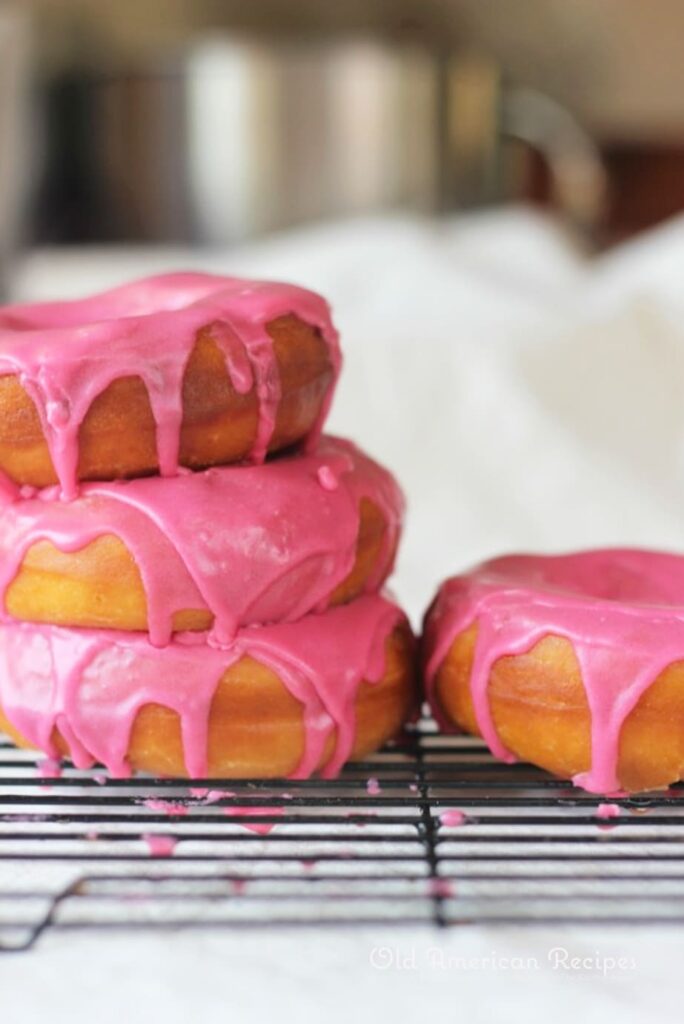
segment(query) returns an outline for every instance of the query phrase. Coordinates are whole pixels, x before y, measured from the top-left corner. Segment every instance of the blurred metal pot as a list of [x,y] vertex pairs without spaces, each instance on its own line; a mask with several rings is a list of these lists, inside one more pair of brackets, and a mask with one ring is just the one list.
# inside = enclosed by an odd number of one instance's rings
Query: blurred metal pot
[[35,237],[59,241],[146,241],[224,244],[309,221],[380,212],[397,208],[439,213],[525,196],[512,144],[515,140],[538,152],[550,171],[553,203],[575,224],[590,231],[600,216],[606,187],[598,150],[566,110],[542,95],[504,82],[500,67],[489,58],[368,40],[333,40],[303,43],[222,35],[188,43],[181,56],[135,74],[73,73],[55,86],[48,101],[49,159]]
[[296,44],[215,37],[191,46],[181,60],[156,72],[90,79],[88,89],[85,168],[91,179],[87,192],[98,197],[93,213],[101,222],[100,236],[223,243],[308,220],[354,214],[400,206],[428,208],[434,199],[437,170],[437,73],[431,55],[416,48],[398,48],[365,41]]
[[24,229],[29,177],[28,169],[30,136],[28,110],[28,24],[21,11],[13,4],[0,8],[0,298],[6,293],[8,276],[15,252],[22,239]]

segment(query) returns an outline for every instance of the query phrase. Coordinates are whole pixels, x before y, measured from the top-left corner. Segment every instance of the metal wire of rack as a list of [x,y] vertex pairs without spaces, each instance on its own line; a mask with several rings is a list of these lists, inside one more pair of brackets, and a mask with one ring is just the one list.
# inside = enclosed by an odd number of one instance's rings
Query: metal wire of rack
[[149,779],[111,780],[97,773],[65,768],[59,777],[44,777],[34,756],[0,740],[0,952],[29,950],[45,931],[267,927],[305,925],[413,924],[440,927],[478,923],[681,923],[684,918],[684,787],[619,801],[621,815],[605,820],[597,816],[598,799],[525,764],[501,765],[474,738],[438,736],[430,722],[426,722],[367,762],[353,764],[335,781],[246,781]]

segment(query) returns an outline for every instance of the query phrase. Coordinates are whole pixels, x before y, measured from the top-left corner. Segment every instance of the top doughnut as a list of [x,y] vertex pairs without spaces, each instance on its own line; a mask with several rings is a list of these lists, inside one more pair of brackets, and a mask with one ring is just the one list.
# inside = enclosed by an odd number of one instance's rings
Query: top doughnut
[[80,480],[104,480],[152,474],[175,475],[179,465],[194,469],[244,460],[261,463],[267,454],[320,434],[332,397],[342,358],[327,302],[314,293],[288,284],[259,282],[199,273],[175,273],[146,278],[83,300],[6,306],[0,309],[0,469],[13,484],[43,487],[59,483],[64,498],[74,498]]

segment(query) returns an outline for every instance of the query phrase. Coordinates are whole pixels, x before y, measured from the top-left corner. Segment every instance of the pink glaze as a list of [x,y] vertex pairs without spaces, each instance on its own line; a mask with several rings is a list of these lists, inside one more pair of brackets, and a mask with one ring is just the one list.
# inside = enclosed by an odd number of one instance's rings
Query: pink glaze
[[99,761],[117,778],[130,775],[126,757],[132,725],[140,708],[153,702],[175,710],[180,718],[186,769],[191,779],[207,775],[207,731],[211,701],[222,674],[243,656],[250,656],[275,671],[291,694],[303,705],[305,739],[303,756],[292,777],[309,777],[320,761],[328,737],[335,731],[335,747],[323,773],[334,776],[350,755],[355,736],[355,700],[361,681],[379,682],[385,671],[385,641],[403,616],[398,608],[380,595],[367,595],[347,605],[291,623],[240,629],[231,645],[221,650],[208,645],[206,634],[178,634],[166,648],[153,648],[143,634],[98,630],[76,630],[26,623],[0,623],[0,703],[8,720],[30,743],[51,757],[58,755],[52,737],[56,726],[69,746],[72,761],[83,769]]
[[439,819],[442,825],[449,827],[456,827],[465,824],[466,820],[466,815],[460,809],[447,809],[439,814]]
[[141,837],[147,845],[151,855],[157,857],[171,857],[177,844],[177,840],[172,836],[165,834],[145,834]]
[[57,758],[48,757],[37,761],[36,766],[39,776],[44,779],[50,779],[61,778],[62,774],[62,766],[61,761]]
[[433,877],[428,879],[428,892],[430,896],[441,898],[449,898],[455,895],[455,891],[453,885],[448,879],[439,877]]
[[370,796],[377,796],[381,794],[382,790],[379,782],[377,778],[370,777],[367,781],[366,787],[367,791]]
[[187,805],[181,803],[155,798],[147,798],[141,802],[148,810],[164,813],[170,816],[185,816],[189,813],[189,809]]
[[[69,503],[54,501],[55,489],[48,489],[37,496],[6,505],[0,518],[0,592],[6,594],[29,547],[45,539],[64,552],[75,552],[104,534],[119,537],[136,560],[146,592],[150,640],[158,647],[169,642],[174,613],[183,609],[208,609],[215,617],[210,643],[229,645],[240,625],[274,621],[293,621],[313,610],[323,610],[336,587],[348,576],[355,562],[362,499],[369,499],[380,509],[387,526],[382,549],[365,590],[376,591],[390,570],[399,535],[404,498],[391,474],[346,441],[325,437],[314,454],[284,458],[262,466],[221,467],[167,479],[151,478],[83,485],[79,499]],[[336,475],[334,490],[321,483],[320,471]]]
[[600,803],[596,809],[596,817],[603,819],[610,819],[619,817],[621,815],[622,811],[621,807],[614,803]]
[[[281,807],[259,807],[237,806],[229,806],[222,808],[223,814],[229,817],[249,817],[257,815],[282,816],[285,810]],[[239,823],[244,827],[260,835],[268,835],[274,828],[276,823],[249,821],[244,821]]]
[[273,430],[281,392],[274,347],[266,327],[274,319],[290,313],[319,330],[328,347],[334,377],[312,437],[319,434],[330,404],[341,361],[337,334],[331,322],[328,305],[320,296],[292,285],[251,281],[200,273],[175,273],[146,278],[82,300],[6,306],[0,310],[0,374],[16,374],[37,408],[63,497],[70,500],[77,492],[78,432],[92,402],[116,379],[135,375],[145,383],[156,425],[159,472],[168,477],[178,473],[179,441],[183,410],[182,387],[185,368],[199,330],[208,327],[225,356],[228,374],[237,393],[244,394],[255,388],[259,405],[258,427],[250,459],[258,463],[264,459]]
[[215,789],[201,788],[190,788],[190,794],[195,798],[199,799],[204,804],[210,804],[215,803],[225,798],[233,797],[235,794],[231,791]]
[[[617,766],[620,731],[626,718],[658,675],[671,663],[684,660],[684,556],[640,550],[616,549],[590,551],[566,556],[509,556],[490,561],[464,576],[452,578],[443,585],[427,617],[425,630],[426,682],[429,699],[433,697],[435,676],[456,637],[477,621],[478,631],[470,682],[471,695],[480,732],[494,754],[507,761],[516,760],[499,739],[490,713],[487,690],[492,665],[501,657],[527,652],[541,639],[549,634],[567,638],[573,645],[581,671],[591,718],[591,768],[573,778],[574,783],[595,794],[618,792]],[[441,712],[432,699],[436,714]]]

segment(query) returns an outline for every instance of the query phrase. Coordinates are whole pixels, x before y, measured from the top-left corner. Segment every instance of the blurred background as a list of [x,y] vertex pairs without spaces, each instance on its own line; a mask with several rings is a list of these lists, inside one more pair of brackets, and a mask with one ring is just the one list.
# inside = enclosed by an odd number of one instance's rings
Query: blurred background
[[339,0],[0,0],[0,280],[5,296],[28,299],[77,295],[145,273],[178,266],[288,278],[321,290],[332,300],[348,358],[331,426],[356,438],[396,469],[410,496],[411,516],[398,579],[402,595],[417,615],[439,576],[498,549],[623,542],[684,546],[680,511],[684,497],[684,442],[681,269],[684,262],[684,61],[684,4],[670,0]]
[[684,205],[684,126],[681,107],[684,73],[678,47],[684,31],[684,10],[679,0],[572,0],[492,0],[250,0],[4,0],[1,31],[3,195],[28,204],[23,219],[5,226],[30,242],[141,241],[232,242],[302,222],[395,208],[441,213],[515,198],[557,208],[602,245],[663,220]]

